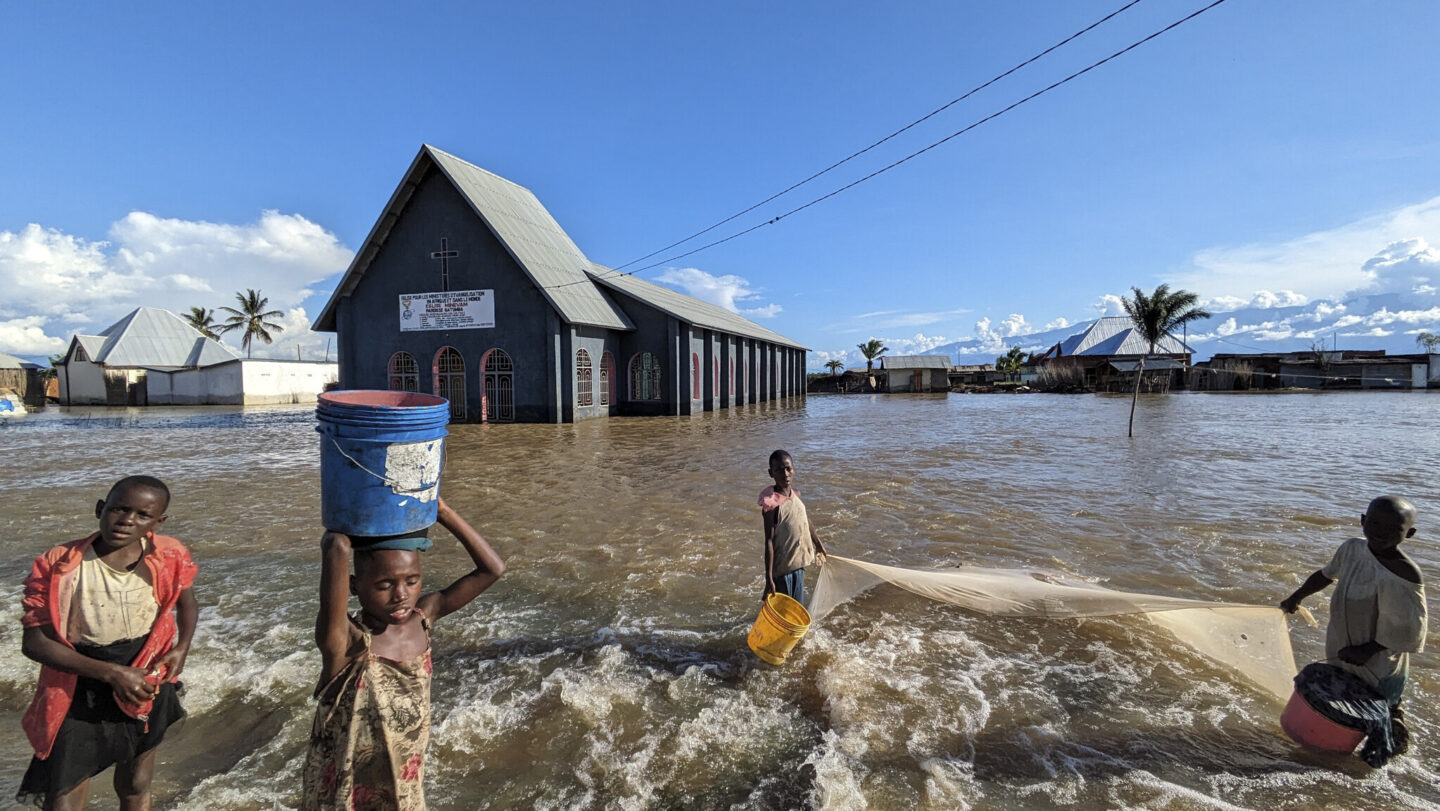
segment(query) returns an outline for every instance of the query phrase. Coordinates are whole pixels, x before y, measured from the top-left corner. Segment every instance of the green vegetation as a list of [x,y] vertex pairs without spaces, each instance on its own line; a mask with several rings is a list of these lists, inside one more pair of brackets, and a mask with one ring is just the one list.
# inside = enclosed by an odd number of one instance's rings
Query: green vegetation
[[189,313],[186,317],[188,323],[209,338],[218,340],[219,336],[214,330],[220,326],[214,319],[214,310],[208,310],[203,307],[192,306]]
[[844,364],[840,360],[833,359],[826,362],[825,367],[829,371],[831,375],[838,375],[844,370]]
[[856,345],[857,347],[866,360],[866,370],[867,380],[873,380],[873,362],[875,358],[879,357],[888,351],[888,347],[884,346],[882,341],[873,338],[863,344]]
[[995,364],[996,370],[1007,375],[1007,380],[1019,373],[1026,360],[1026,354],[1018,345],[1010,347],[1006,355],[997,357]]
[[[1183,290],[1170,291],[1168,284],[1160,284],[1149,297],[1137,287],[1132,287],[1133,298],[1123,298],[1122,302],[1137,332],[1148,344],[1147,356],[1153,354],[1156,344],[1175,329],[1190,322],[1210,317],[1210,313],[1198,306],[1198,294]],[[1146,356],[1142,356],[1137,369],[1127,436],[1133,437],[1133,418]]]
[[266,319],[282,317],[284,313],[277,310],[265,311],[269,299],[261,296],[258,291],[248,288],[245,294],[236,293],[236,298],[241,308],[222,307],[218,309],[230,315],[218,328],[219,332],[226,333],[236,330],[243,330],[242,346],[250,358],[253,339],[257,338],[267,344],[273,343],[272,331],[276,333],[283,331],[283,326]]
[[1426,331],[1422,331],[1416,337],[1417,347],[1421,348],[1428,353],[1435,353],[1440,350],[1440,335]]

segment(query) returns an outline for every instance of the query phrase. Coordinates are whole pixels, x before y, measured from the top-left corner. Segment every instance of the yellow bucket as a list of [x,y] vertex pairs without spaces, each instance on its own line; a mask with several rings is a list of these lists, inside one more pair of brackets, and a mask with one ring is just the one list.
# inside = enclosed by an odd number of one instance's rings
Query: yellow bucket
[[805,634],[810,626],[810,616],[805,607],[789,596],[776,592],[767,597],[756,620],[749,633],[747,640],[749,647],[758,657],[773,665],[783,664],[789,653]]

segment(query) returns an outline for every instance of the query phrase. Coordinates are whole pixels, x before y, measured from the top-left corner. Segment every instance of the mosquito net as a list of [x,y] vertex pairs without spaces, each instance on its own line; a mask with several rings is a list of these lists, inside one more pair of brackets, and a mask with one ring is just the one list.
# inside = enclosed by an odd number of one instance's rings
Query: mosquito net
[[[1011,617],[1073,618],[1142,615],[1199,653],[1240,674],[1282,702],[1289,698],[1296,670],[1284,614],[1278,607],[1214,602],[1116,591],[1078,580],[1023,570],[964,567],[941,569],[908,569],[831,556],[823,567],[809,606],[813,622],[823,617],[839,605],[879,584],[887,583],[925,597],[989,615]],[[1302,607],[1303,617],[1313,625],[1315,621]]]

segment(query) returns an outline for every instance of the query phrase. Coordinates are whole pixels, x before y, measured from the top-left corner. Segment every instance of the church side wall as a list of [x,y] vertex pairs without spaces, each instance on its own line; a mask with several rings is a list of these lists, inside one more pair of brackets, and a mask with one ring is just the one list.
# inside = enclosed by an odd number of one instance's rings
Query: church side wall
[[[570,352],[571,369],[568,395],[575,421],[606,416],[611,413],[611,406],[602,404],[601,391],[601,381],[604,353],[608,351],[612,353],[612,357],[617,354],[618,341],[610,330],[597,327],[575,326],[570,329]],[[591,367],[589,393],[590,406],[582,405],[583,389],[580,384],[577,361],[578,351],[583,349],[588,354]],[[613,379],[610,388],[610,397],[613,404],[617,390]]]
[[60,403],[66,405],[106,405],[107,399],[103,366],[86,361],[73,360],[65,364],[59,373],[60,385]]
[[[470,206],[438,170],[432,169],[421,182],[354,292],[339,304],[337,324],[341,363],[341,383],[346,388],[389,388],[388,362],[396,352],[406,352],[415,359],[419,372],[419,391],[436,393],[436,364],[440,351],[447,346],[459,351],[464,365],[465,418],[472,422],[482,420],[485,389],[481,363],[487,352],[501,349],[513,362],[513,418],[518,421],[554,421],[560,418],[557,396],[570,363],[557,364],[559,321],[548,301]],[[429,255],[441,249],[441,241],[459,256],[448,259],[449,291],[494,290],[495,326],[488,328],[424,331],[401,331],[401,295],[441,291],[441,261]]]

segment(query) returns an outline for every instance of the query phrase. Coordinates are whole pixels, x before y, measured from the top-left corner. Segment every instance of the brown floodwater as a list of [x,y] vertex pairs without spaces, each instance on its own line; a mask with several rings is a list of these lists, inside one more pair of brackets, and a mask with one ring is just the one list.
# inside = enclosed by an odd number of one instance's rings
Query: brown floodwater
[[[1304,753],[1280,732],[1277,707],[1261,692],[1142,622],[987,618],[883,586],[826,616],[783,668],[759,664],[744,644],[761,593],[761,523],[755,503],[771,449],[790,449],[810,513],[832,553],[901,566],[981,565],[1061,572],[1122,590],[1249,603],[1278,602],[1352,533],[1369,497],[1390,491],[1411,497],[1421,511],[1418,536],[1405,547],[1427,573],[1440,574],[1440,502],[1433,479],[1440,466],[1440,399],[1420,392],[1263,395],[1176,394],[1141,398],[1134,440],[1124,437],[1129,399],[1104,396],[824,396],[684,418],[615,419],[571,425],[453,426],[442,492],[506,557],[509,573],[471,606],[437,624],[429,798],[434,809],[543,808],[1434,808],[1440,803],[1440,664],[1432,650],[1414,657],[1407,700],[1415,746],[1379,773],[1353,759]],[[0,427],[0,608],[18,618],[21,581],[37,553],[94,530],[93,504],[120,475],[159,474],[175,491],[166,532],[187,542],[199,563],[200,625],[185,676],[189,717],[159,749],[157,808],[244,809],[295,806],[319,663],[311,641],[318,576],[319,459],[311,408],[50,409]],[[37,668],[19,655],[19,622],[0,626],[0,724],[0,792],[13,793],[30,753],[18,726]],[[459,546],[446,536],[424,558],[427,583],[438,588],[469,568]],[[1322,657],[1326,597],[1310,598],[1323,627],[1291,626],[1300,663]],[[107,776],[92,788],[93,808],[114,807]]]

